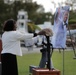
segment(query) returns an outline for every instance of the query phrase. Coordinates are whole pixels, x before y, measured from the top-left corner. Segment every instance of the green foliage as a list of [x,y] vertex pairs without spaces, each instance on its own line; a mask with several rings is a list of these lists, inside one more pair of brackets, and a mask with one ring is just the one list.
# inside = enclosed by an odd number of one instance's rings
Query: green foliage
[[70,11],[69,16],[69,20],[74,19],[72,20],[76,20],[76,16],[75,18],[76,14],[76,12]]
[[70,20],[69,21],[70,26],[72,24],[76,24],[76,19],[72,19]]
[[[76,19],[75,15],[76,17],[76,12],[70,11],[69,16],[69,25],[75,25],[76,23]],[[72,28],[75,29],[75,27]]]
[[32,22],[28,22],[30,23],[27,23],[28,27],[28,32],[34,32],[36,29],[41,30],[41,28],[36,25]]
[[[36,24],[42,24],[46,21],[51,21],[53,25],[54,19],[54,14],[53,16],[50,12],[44,13],[46,12],[41,13],[37,12],[38,9],[42,7],[42,5],[40,5],[35,2],[28,3],[28,2],[23,3],[22,1],[24,0],[14,0],[16,1],[11,4],[5,4],[3,0],[0,0],[0,22],[1,32],[2,30],[2,26],[1,26],[5,20],[12,18],[16,20],[17,20],[18,11],[22,9],[25,9],[23,10],[28,12],[28,18],[34,22]],[[69,20],[73,19],[76,20],[76,18],[75,15],[76,17],[76,12],[70,11]],[[52,19],[50,19],[50,16],[52,16]],[[47,18],[47,16],[48,16],[48,17]]]
[[[35,3],[26,3],[28,2],[24,3],[23,4],[22,0],[15,0],[15,2],[11,4],[6,4],[2,1],[4,0],[0,0],[0,22],[1,24],[0,25],[2,25],[5,20],[12,18],[16,20],[17,20],[18,11],[22,9],[23,9],[28,12],[28,18],[33,21],[35,22],[36,16],[37,15],[33,16],[35,15],[33,14],[37,14],[36,10],[37,12],[37,8],[38,10],[41,6],[42,5],[38,5],[38,4],[34,2]],[[35,20],[34,18],[35,17]],[[2,28],[3,27],[1,27],[1,28]]]
[[34,15],[35,17],[34,23],[35,22],[37,24],[42,24],[46,21],[51,21],[50,16],[51,16],[53,15],[49,12],[47,13],[39,13]]

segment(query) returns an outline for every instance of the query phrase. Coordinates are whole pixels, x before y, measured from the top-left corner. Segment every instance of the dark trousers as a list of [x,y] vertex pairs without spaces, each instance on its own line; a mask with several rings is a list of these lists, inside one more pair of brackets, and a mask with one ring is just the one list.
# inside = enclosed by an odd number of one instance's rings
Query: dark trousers
[[2,75],[18,75],[17,62],[16,55],[15,55],[8,53],[4,53],[6,54],[1,54],[1,58],[2,66]]

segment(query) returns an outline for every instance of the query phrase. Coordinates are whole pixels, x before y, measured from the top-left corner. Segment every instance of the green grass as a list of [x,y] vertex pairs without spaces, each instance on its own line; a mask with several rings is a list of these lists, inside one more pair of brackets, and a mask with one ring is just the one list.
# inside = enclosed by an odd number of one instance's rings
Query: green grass
[[[26,54],[21,57],[18,56],[17,58],[18,60],[18,67],[19,75],[29,75],[29,66],[31,65],[38,66],[40,61],[41,55],[41,53],[29,53],[31,54]],[[65,51],[64,54],[64,75],[76,75],[76,59],[73,59],[74,55],[73,51]],[[60,54],[58,51],[54,51],[52,57],[53,63],[55,68],[61,71],[61,75],[63,75],[63,50]]]

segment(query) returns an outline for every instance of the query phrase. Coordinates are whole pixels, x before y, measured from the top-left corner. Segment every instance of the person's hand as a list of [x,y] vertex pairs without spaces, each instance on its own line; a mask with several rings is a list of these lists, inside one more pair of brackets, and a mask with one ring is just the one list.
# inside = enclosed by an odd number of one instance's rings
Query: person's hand
[[38,33],[36,34],[40,35],[51,36],[53,36],[53,33],[51,29],[47,28],[42,30]]

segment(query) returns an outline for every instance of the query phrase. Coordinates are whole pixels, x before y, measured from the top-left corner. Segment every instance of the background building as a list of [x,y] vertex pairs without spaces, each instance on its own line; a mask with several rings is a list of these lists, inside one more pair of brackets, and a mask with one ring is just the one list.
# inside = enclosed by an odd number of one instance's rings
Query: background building
[[26,11],[22,10],[20,10],[19,12],[18,10],[17,21],[17,30],[21,31],[19,32],[25,32],[23,33],[28,32],[27,22],[28,20],[28,15]]

